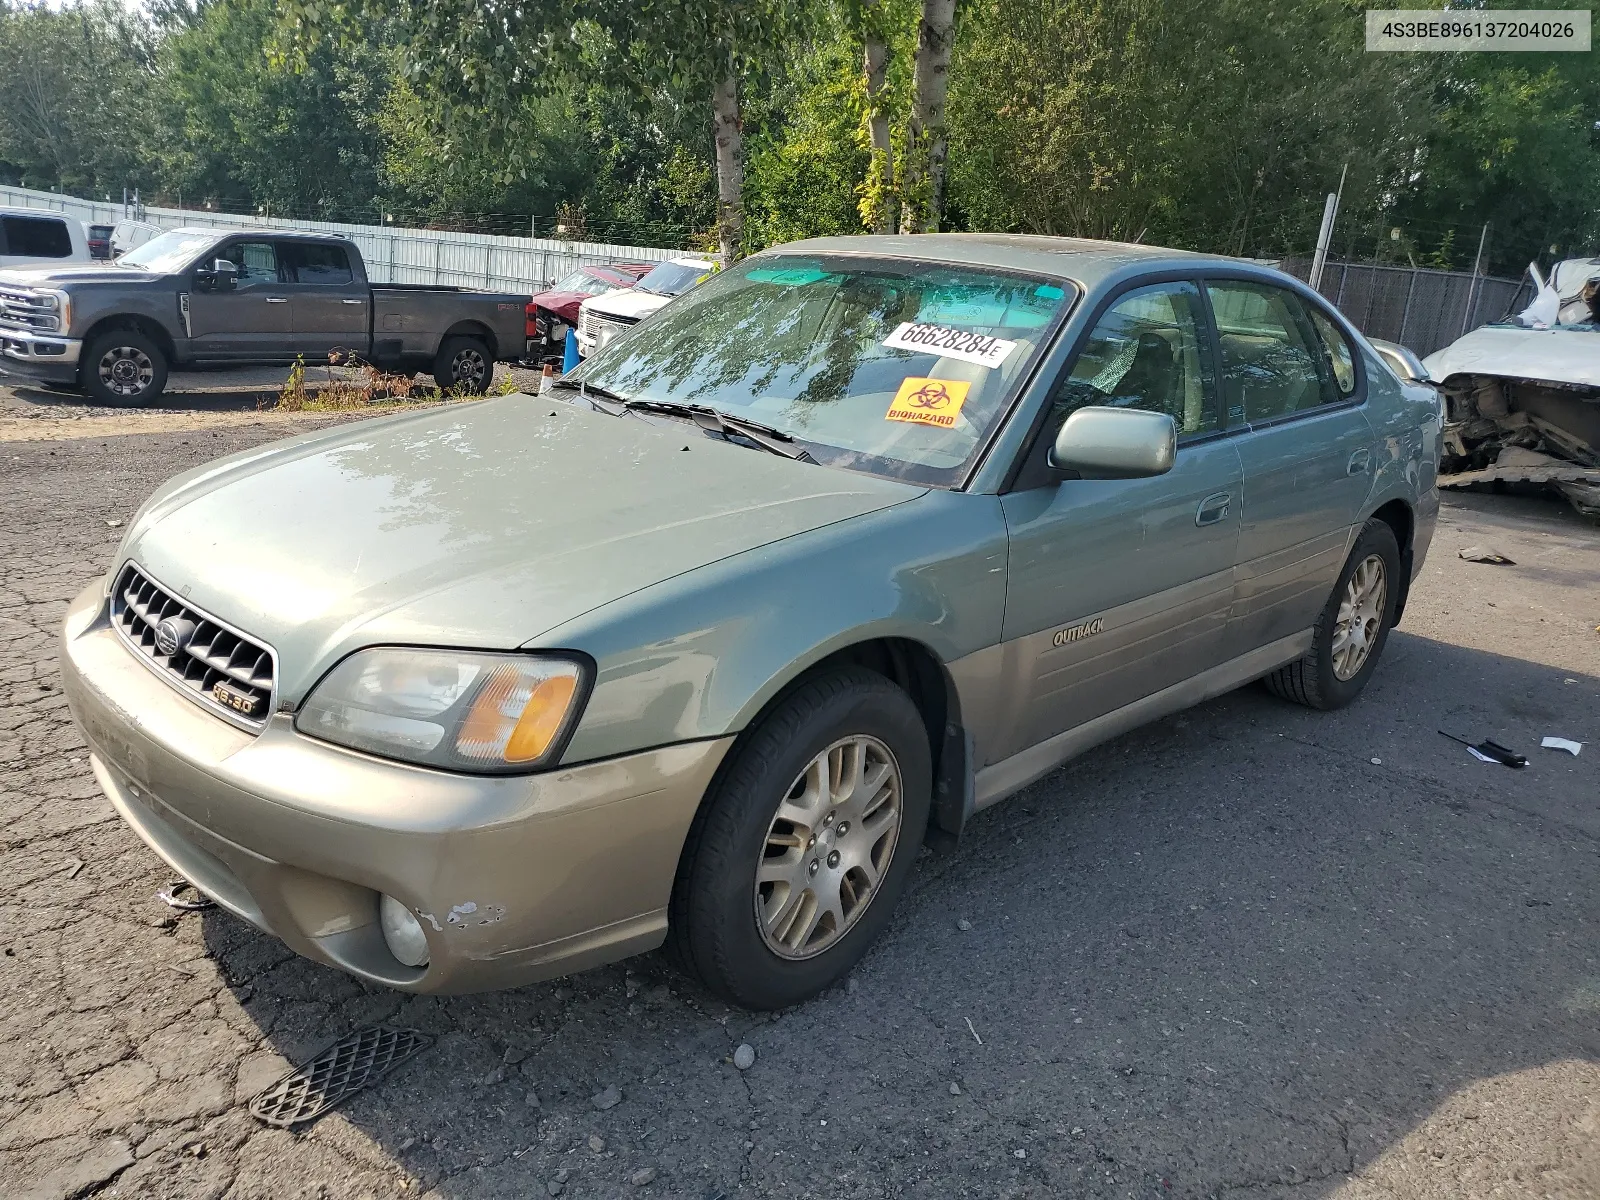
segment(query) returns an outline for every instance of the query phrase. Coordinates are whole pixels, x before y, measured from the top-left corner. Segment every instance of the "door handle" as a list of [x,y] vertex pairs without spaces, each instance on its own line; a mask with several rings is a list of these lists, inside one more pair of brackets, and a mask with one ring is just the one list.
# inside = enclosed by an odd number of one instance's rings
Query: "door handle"
[[365,301],[358,298],[347,298],[342,300],[342,303],[346,305],[363,305]]
[[1202,527],[1219,522],[1225,518],[1231,505],[1231,495],[1227,493],[1215,493],[1202,500],[1195,514],[1195,524]]
[[1347,466],[1347,474],[1351,477],[1366,474],[1369,469],[1371,456],[1369,449],[1363,448],[1352,453]]
[[288,303],[288,299],[285,297],[265,297],[266,304],[281,304]]

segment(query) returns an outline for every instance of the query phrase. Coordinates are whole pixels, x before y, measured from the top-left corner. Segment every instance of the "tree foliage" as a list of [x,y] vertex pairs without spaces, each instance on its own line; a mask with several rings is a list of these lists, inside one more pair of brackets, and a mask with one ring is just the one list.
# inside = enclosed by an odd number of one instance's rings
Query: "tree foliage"
[[149,196],[248,211],[526,231],[531,217],[615,241],[755,247],[808,235],[928,227],[935,208],[937,135],[949,140],[942,225],[1141,240],[1249,255],[1310,250],[1325,195],[1349,166],[1336,250],[1469,267],[1485,221],[1492,268],[1515,271],[1533,256],[1596,250],[1600,220],[1600,65],[1593,55],[1388,55],[1363,52],[1361,7],[1343,0],[959,0],[942,117],[916,82],[918,47],[949,0],[324,0],[146,0],[137,11],[110,0],[69,0],[57,7],[0,1],[0,178],[98,196],[137,186]]

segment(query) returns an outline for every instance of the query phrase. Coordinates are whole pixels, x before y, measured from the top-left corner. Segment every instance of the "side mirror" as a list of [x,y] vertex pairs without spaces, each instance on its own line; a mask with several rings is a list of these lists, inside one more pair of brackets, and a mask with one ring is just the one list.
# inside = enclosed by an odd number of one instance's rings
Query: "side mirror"
[[1127,408],[1085,407],[1072,412],[1060,428],[1046,461],[1052,469],[1075,472],[1080,478],[1101,479],[1141,478],[1162,475],[1171,470],[1176,456],[1177,430],[1173,418],[1167,414]]
[[208,288],[216,290],[229,290],[235,287],[237,282],[238,266],[226,258],[218,258],[208,265],[201,268],[197,273],[197,282]]

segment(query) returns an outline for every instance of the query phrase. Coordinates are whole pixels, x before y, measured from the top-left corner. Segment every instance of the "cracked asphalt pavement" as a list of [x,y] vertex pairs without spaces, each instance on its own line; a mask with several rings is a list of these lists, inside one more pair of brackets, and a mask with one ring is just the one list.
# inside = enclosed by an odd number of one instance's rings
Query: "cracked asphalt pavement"
[[[1600,1197],[1600,533],[1561,506],[1532,497],[1452,496],[1408,612],[1367,695],[1342,713],[1312,714],[1250,687],[1106,745],[979,817],[954,854],[924,855],[893,926],[846,983],[799,1009],[762,1017],[720,1006],[652,956],[510,993],[433,1000],[370,988],[303,960],[224,913],[175,913],[154,897],[173,878],[101,799],[60,693],[54,638],[68,598],[106,567],[124,522],[158,481],[186,467],[302,427],[242,422],[220,428],[0,444],[0,822],[0,1194],[9,1197],[690,1197],[1339,1197]],[[381,1021],[429,1032],[433,1046],[305,1129],[259,1126],[244,1104],[287,1067],[340,1035]],[[1439,729],[1520,747],[1533,761],[1523,772],[1475,761]],[[1466,563],[1455,552],[1474,543],[1501,550],[1515,566]],[[1589,742],[1579,757],[1537,748],[1550,733]],[[741,1043],[757,1052],[748,1071],[731,1062]]]

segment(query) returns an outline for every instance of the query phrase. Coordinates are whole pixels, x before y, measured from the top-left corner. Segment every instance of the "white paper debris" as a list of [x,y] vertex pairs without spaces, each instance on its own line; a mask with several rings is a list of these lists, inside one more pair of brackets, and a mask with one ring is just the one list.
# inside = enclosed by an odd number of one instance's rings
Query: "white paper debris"
[[1468,746],[1467,748],[1472,756],[1480,761],[1488,763],[1493,763],[1498,761],[1481,752],[1474,746]]
[[1541,747],[1551,749],[1562,750],[1576,756],[1580,753],[1583,743],[1555,736],[1546,736],[1541,743]]

